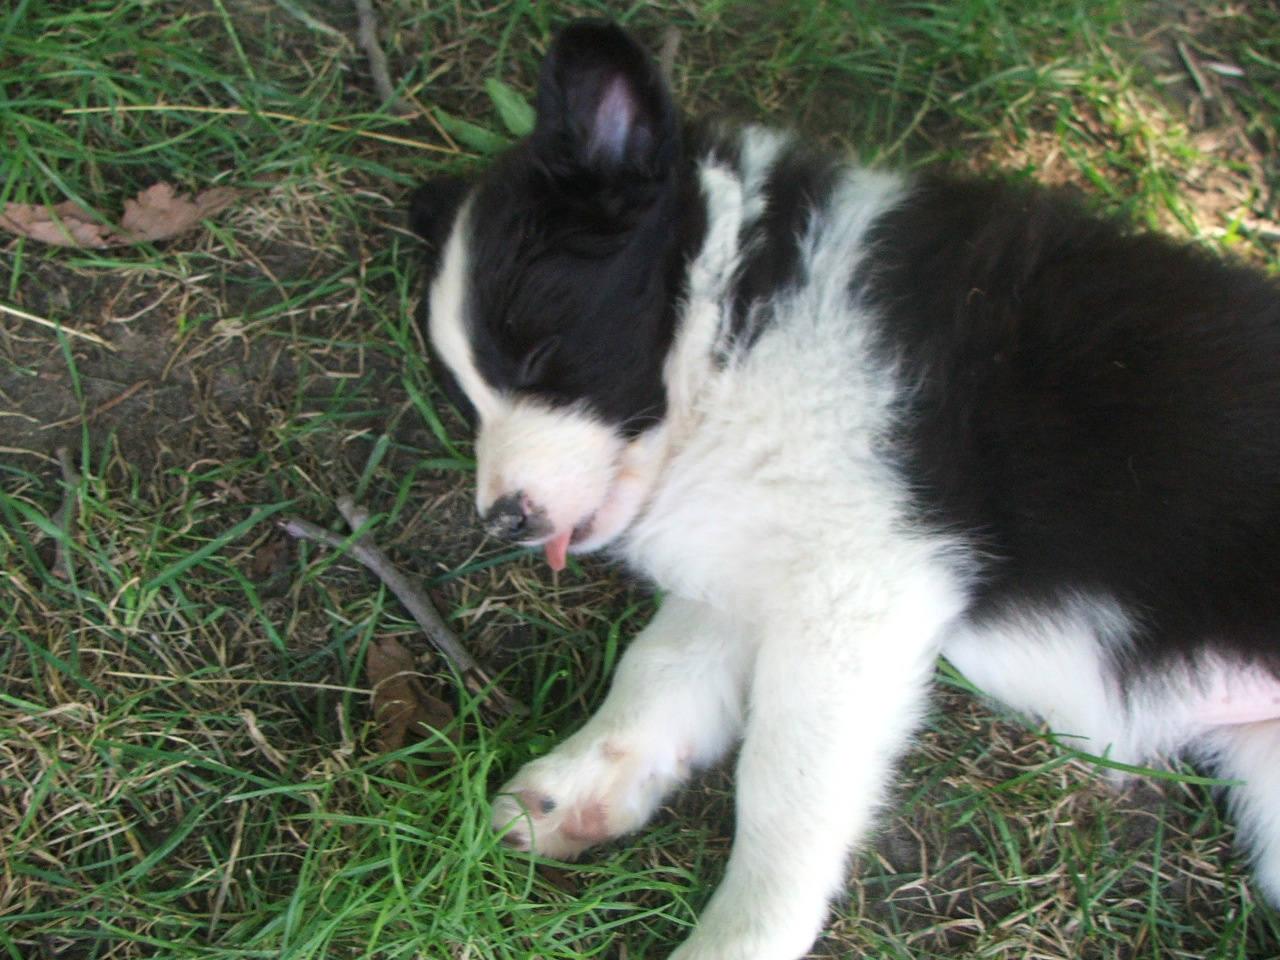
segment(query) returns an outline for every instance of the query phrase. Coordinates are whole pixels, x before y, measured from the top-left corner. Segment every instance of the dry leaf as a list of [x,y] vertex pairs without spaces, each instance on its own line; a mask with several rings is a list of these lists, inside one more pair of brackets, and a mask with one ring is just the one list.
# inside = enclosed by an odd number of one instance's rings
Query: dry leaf
[[448,704],[428,692],[416,668],[412,655],[395,639],[377,638],[371,643],[366,656],[366,674],[373,691],[373,714],[379,726],[379,753],[391,753],[416,740],[424,739],[430,730],[440,731],[449,727],[454,718],[454,712]]
[[11,202],[6,204],[0,215],[0,228],[53,245],[85,247],[103,247],[108,245],[107,238],[112,231],[111,225],[73,201],[69,200],[52,207]]
[[258,545],[249,559],[247,570],[250,581],[260,584],[274,580],[282,576],[287,570],[291,560],[293,540],[282,531],[274,531]]
[[134,200],[126,200],[119,242],[157,241],[175,236],[197,225],[200,220],[226,207],[239,196],[239,191],[230,187],[218,187],[203,192],[192,198],[176,192],[171,184],[160,183],[141,191]]
[[192,197],[176,191],[172,185],[160,183],[139,192],[135,199],[126,200],[124,215],[118,228],[98,214],[68,200],[53,207],[8,202],[0,213],[0,227],[14,233],[54,245],[97,248],[121,246],[170,238],[193,228],[204,218],[223,209],[240,196],[240,191],[231,187],[216,187]]

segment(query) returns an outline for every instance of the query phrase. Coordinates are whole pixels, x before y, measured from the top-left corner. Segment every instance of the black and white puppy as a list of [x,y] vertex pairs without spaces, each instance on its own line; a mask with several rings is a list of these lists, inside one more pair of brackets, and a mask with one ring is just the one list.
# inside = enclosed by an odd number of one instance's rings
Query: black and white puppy
[[680,960],[791,960],[810,947],[923,709],[934,660],[941,652],[980,688],[1094,751],[1131,764],[1186,751],[1239,785],[1229,795],[1263,893],[1280,902],[1280,290],[1263,277],[1199,251],[1089,217],[1062,196],[1007,185],[878,172],[807,152],[785,135],[758,128],[694,136],[685,130],[656,65],[627,33],[605,22],[581,22],[562,32],[541,68],[535,130],[476,184],[430,183],[413,200],[414,227],[439,250],[423,312],[443,384],[477,426],[478,510],[491,533],[543,548],[553,569],[571,552],[607,549],[665,591],[661,610],[625,653],[605,704],[583,729],[518,773],[494,803],[494,826],[519,845],[559,858],[642,826],[671,788],[739,745],[736,836],[724,880],[691,937],[672,954]]

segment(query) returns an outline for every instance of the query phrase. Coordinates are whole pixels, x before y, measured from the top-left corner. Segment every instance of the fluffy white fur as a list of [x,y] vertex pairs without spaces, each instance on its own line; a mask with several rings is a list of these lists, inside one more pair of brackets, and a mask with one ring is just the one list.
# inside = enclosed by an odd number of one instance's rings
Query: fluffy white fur
[[591,550],[613,539],[632,522],[655,478],[655,469],[665,448],[662,431],[652,431],[626,444],[611,429],[583,411],[549,408],[535,401],[516,399],[493,389],[477,369],[464,318],[466,311],[466,279],[471,271],[467,243],[471,227],[470,210],[464,205],[441,255],[441,266],[430,292],[432,324],[430,332],[435,350],[458,378],[460,386],[476,409],[479,422],[476,443],[478,470],[476,496],[478,512],[483,516],[501,495],[517,492],[546,516],[553,529],[540,539],[546,541],[566,531],[577,530],[574,549]]
[[[847,180],[832,215],[812,223],[806,253],[823,282],[810,284],[785,306],[787,314],[738,362],[717,368],[713,359],[727,320],[724,294],[736,265],[741,228],[764,207],[757,191],[778,144],[769,133],[754,132],[745,141],[752,178],[715,165],[701,171],[709,213],[708,239],[691,271],[690,293],[667,374],[671,409],[650,458],[648,498],[620,549],[667,592],[660,614],[627,651],[602,710],[554,753],[525,767],[495,801],[494,822],[520,843],[552,856],[572,855],[599,839],[637,829],[691,769],[718,759],[741,737],[735,846],[723,884],[677,958],[791,958],[803,953],[821,928],[828,902],[842,881],[848,851],[865,833],[888,779],[892,762],[917,720],[936,652],[961,603],[948,542],[909,535],[902,520],[905,496],[871,448],[852,447],[841,439],[880,434],[893,398],[882,372],[871,365],[856,335],[861,307],[847,294],[859,236],[900,187],[895,178],[863,173]],[[480,427],[483,475],[502,473],[503,466],[485,462],[488,424]],[[862,549],[850,556],[848,530],[858,530]],[[612,474],[610,455],[593,464],[602,477]]]
[[1241,832],[1247,836],[1255,853],[1255,880],[1272,903],[1280,903],[1280,806],[1274,802],[1280,794],[1280,719],[1265,722],[1213,727],[1197,743],[1201,756],[1216,763],[1220,776],[1240,781],[1242,785],[1232,790],[1231,805]]
[[533,401],[505,401],[490,415],[482,418],[483,425],[476,438],[478,508],[482,515],[502,495],[518,492],[546,513],[556,531],[569,530],[589,522],[610,498],[624,446],[613,431],[588,414],[576,410],[552,409]]
[[478,410],[479,507],[518,492],[551,521],[557,534],[577,529],[573,550],[610,546],[666,592],[660,613],[624,654],[605,705],[580,731],[518,773],[494,802],[493,823],[513,843],[553,857],[574,856],[595,842],[637,829],[691,770],[718,760],[739,743],[736,837],[724,880],[676,960],[792,960],[808,950],[843,879],[848,853],[866,833],[898,755],[918,720],[935,658],[942,651],[979,686],[1016,708],[1040,716],[1091,751],[1132,763],[1190,742],[1257,791],[1241,813],[1242,828],[1260,840],[1259,881],[1280,901],[1280,815],[1262,798],[1280,796],[1280,720],[1223,729],[1221,710],[1241,710],[1264,721],[1280,690],[1273,679],[1207,663],[1122,695],[1106,654],[1123,646],[1132,615],[1107,598],[1074,596],[979,629],[962,624],[967,563],[958,545],[911,522],[909,499],[878,447],[894,423],[899,380],[867,345],[873,318],[850,291],[870,224],[903,196],[901,179],[850,169],[800,245],[808,281],[773,298],[777,317],[744,352],[731,342],[729,296],[747,228],[765,209],[762,185],[786,141],[756,129],[745,133],[736,167],[710,160],[699,171],[708,221],[665,370],[668,406],[665,422],[627,443],[575,409],[553,409],[500,395],[475,370],[463,321],[468,214],[459,216],[431,294],[432,338]]
[[470,272],[468,241],[471,229],[470,205],[464,203],[458,212],[449,238],[441,254],[441,267],[429,291],[430,313],[433,319],[430,334],[434,346],[442,360],[459,379],[459,385],[476,409],[479,417],[486,421],[501,413],[504,403],[500,395],[492,389],[476,368],[475,360],[463,318],[466,307],[467,278]]

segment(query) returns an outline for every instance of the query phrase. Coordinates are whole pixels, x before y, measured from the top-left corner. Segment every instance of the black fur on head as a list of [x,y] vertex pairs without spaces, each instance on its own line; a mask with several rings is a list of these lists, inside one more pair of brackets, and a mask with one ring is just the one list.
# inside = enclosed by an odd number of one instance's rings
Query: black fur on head
[[[468,288],[464,321],[480,374],[499,392],[533,395],[554,405],[582,405],[630,436],[659,420],[666,409],[661,367],[670,342],[684,258],[700,238],[701,204],[682,150],[680,118],[653,58],[620,28],[602,20],[572,24],[555,40],[543,64],[537,92],[537,121],[532,134],[501,158],[473,189],[467,220]],[[416,230],[434,244],[443,244],[465,193],[454,185],[427,184],[413,200],[412,221]]]
[[538,122],[527,146],[532,169],[552,191],[567,191],[564,198],[591,210],[593,216],[616,216],[622,226],[657,199],[676,166],[681,149],[680,118],[658,67],[627,33],[608,21],[588,20],[569,25],[556,39],[543,62],[537,93]]
[[408,220],[410,228],[430,246],[433,257],[438,256],[440,249],[447,239],[457,212],[470,186],[460,178],[443,176],[424,183],[412,192],[409,199]]

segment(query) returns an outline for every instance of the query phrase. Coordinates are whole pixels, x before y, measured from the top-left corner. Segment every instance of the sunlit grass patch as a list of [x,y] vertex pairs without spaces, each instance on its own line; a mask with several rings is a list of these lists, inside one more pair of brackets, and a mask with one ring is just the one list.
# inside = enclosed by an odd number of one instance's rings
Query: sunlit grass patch
[[[504,852],[488,828],[488,793],[527,758],[548,750],[599,701],[618,653],[653,610],[648,590],[586,560],[552,580],[527,553],[484,541],[473,524],[466,431],[432,386],[412,313],[420,288],[419,252],[399,209],[410,184],[440,171],[467,172],[521,130],[538,59],[555,28],[574,14],[613,13],[658,46],[675,29],[674,86],[690,107],[787,124],[877,164],[945,163],[1082,187],[1098,205],[1277,269],[1277,117],[1280,113],[1280,15],[1263,4],[960,0],[929,3],[408,3],[376,4],[400,114],[379,99],[347,5],[220,0],[194,4],[17,0],[0,15],[0,203],[77,201],[106,213],[151,184],[239,186],[241,201],[175,240],[111,250],[52,248],[5,236],[0,260],[0,578],[0,954],[12,957],[662,957],[683,935],[723,869],[733,822],[727,776],[713,771],[676,798],[655,827],[570,868]],[[948,687],[818,955],[1266,959],[1280,954],[1280,921],[1254,894],[1206,787],[1185,770],[1118,789],[1102,771]],[[367,572],[331,549],[278,541],[272,521],[287,512],[337,526],[333,500],[351,492],[374,513],[373,535],[431,591],[451,624],[529,707],[528,717],[499,721],[458,692],[456,733],[382,756],[362,666],[372,636],[397,637],[445,692],[457,689],[398,604]],[[77,475],[64,481],[58,448]]]

